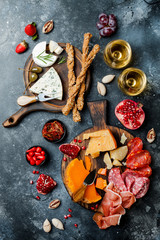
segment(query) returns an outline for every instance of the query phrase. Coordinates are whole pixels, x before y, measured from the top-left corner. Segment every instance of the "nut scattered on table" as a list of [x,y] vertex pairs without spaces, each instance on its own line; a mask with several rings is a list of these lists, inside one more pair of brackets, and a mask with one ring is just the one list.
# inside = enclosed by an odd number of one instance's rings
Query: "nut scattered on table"
[[106,75],[106,76],[102,78],[102,82],[105,83],[110,83],[112,80],[113,82],[113,80],[115,77],[115,75]]
[[97,84],[97,88],[98,92],[100,95],[105,96],[106,94],[106,88],[104,84],[99,82]]
[[156,136],[156,134],[154,128],[153,128],[149,130],[147,134],[147,140],[150,144],[151,143],[155,140]]
[[63,224],[59,219],[55,218],[52,219],[52,224],[57,228],[61,230],[64,230],[64,228]]
[[46,34],[52,31],[54,24],[53,25],[53,20],[48,20],[50,21],[47,21],[44,25],[42,29],[42,32]]
[[50,210],[51,209],[55,209],[59,207],[60,203],[61,203],[59,199],[55,199],[51,201],[49,205]]
[[49,232],[51,231],[51,224],[48,219],[46,219],[43,224],[43,230],[48,233]]

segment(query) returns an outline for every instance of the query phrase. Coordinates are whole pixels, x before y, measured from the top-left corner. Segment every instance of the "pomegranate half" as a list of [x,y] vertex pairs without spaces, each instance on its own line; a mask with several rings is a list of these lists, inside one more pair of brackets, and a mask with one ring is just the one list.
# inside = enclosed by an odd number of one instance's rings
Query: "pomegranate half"
[[134,130],[138,129],[143,123],[145,118],[145,114],[142,108],[144,106],[140,103],[136,103],[136,102],[129,99],[121,101],[116,107],[115,110],[115,114],[118,119],[125,127],[129,129]]
[[36,186],[38,193],[45,195],[52,191],[55,186],[57,185],[56,181],[55,181],[49,176],[44,174],[40,174],[39,178],[37,180],[37,184]]

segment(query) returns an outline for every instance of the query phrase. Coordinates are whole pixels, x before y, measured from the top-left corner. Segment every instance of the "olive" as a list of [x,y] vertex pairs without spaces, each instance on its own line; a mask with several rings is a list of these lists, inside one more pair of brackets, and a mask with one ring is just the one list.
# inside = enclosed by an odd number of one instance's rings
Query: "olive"
[[31,70],[31,72],[36,73],[41,73],[43,69],[40,67],[32,67]]
[[37,80],[38,79],[38,75],[35,73],[31,73],[29,77],[29,82],[33,82]]

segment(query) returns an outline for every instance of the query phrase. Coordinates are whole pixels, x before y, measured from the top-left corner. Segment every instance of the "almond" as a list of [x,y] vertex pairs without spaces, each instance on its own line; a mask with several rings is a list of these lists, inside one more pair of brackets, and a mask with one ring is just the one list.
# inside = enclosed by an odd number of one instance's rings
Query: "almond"
[[52,224],[57,228],[61,230],[64,230],[64,228],[63,224],[59,219],[55,218],[52,219]]
[[48,219],[46,219],[43,224],[43,230],[48,233],[49,232],[51,231],[51,225]]
[[100,95],[105,96],[106,94],[106,88],[104,84],[99,82],[97,84],[97,88],[98,92]]
[[55,208],[59,207],[60,203],[61,203],[59,199],[55,199],[51,201],[49,205],[49,208],[52,209],[57,209]]
[[103,77],[102,82],[105,83],[110,83],[115,77],[115,75],[105,75],[107,76]]
[[153,128],[149,130],[147,134],[147,140],[150,144],[151,143],[155,140],[156,136],[156,134],[154,128]]
[[47,21],[44,25],[42,29],[42,32],[46,34],[52,31],[53,27],[54,27],[53,20],[49,20],[51,21]]

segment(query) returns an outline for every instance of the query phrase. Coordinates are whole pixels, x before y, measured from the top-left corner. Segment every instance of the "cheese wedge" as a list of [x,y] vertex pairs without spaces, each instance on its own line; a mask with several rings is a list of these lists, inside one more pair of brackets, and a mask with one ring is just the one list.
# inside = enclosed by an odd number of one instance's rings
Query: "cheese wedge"
[[51,53],[55,52],[58,56],[59,55],[63,52],[63,48],[62,48],[57,44],[59,43],[54,42],[56,41],[50,40],[49,45],[49,49]]
[[89,154],[94,158],[98,157],[101,151],[102,152],[109,151],[114,149],[117,148],[117,144],[115,139],[112,133],[109,129],[104,129],[106,130],[102,130],[91,133],[88,133],[83,135],[83,139],[90,139],[87,149],[85,153],[85,155],[89,155]]
[[30,87],[30,91],[32,91],[34,93],[38,94],[42,93],[46,93],[47,96],[51,97],[56,95],[57,96],[56,99],[62,100],[63,94],[63,89],[61,80],[58,74],[54,68],[52,66],[31,88]]

